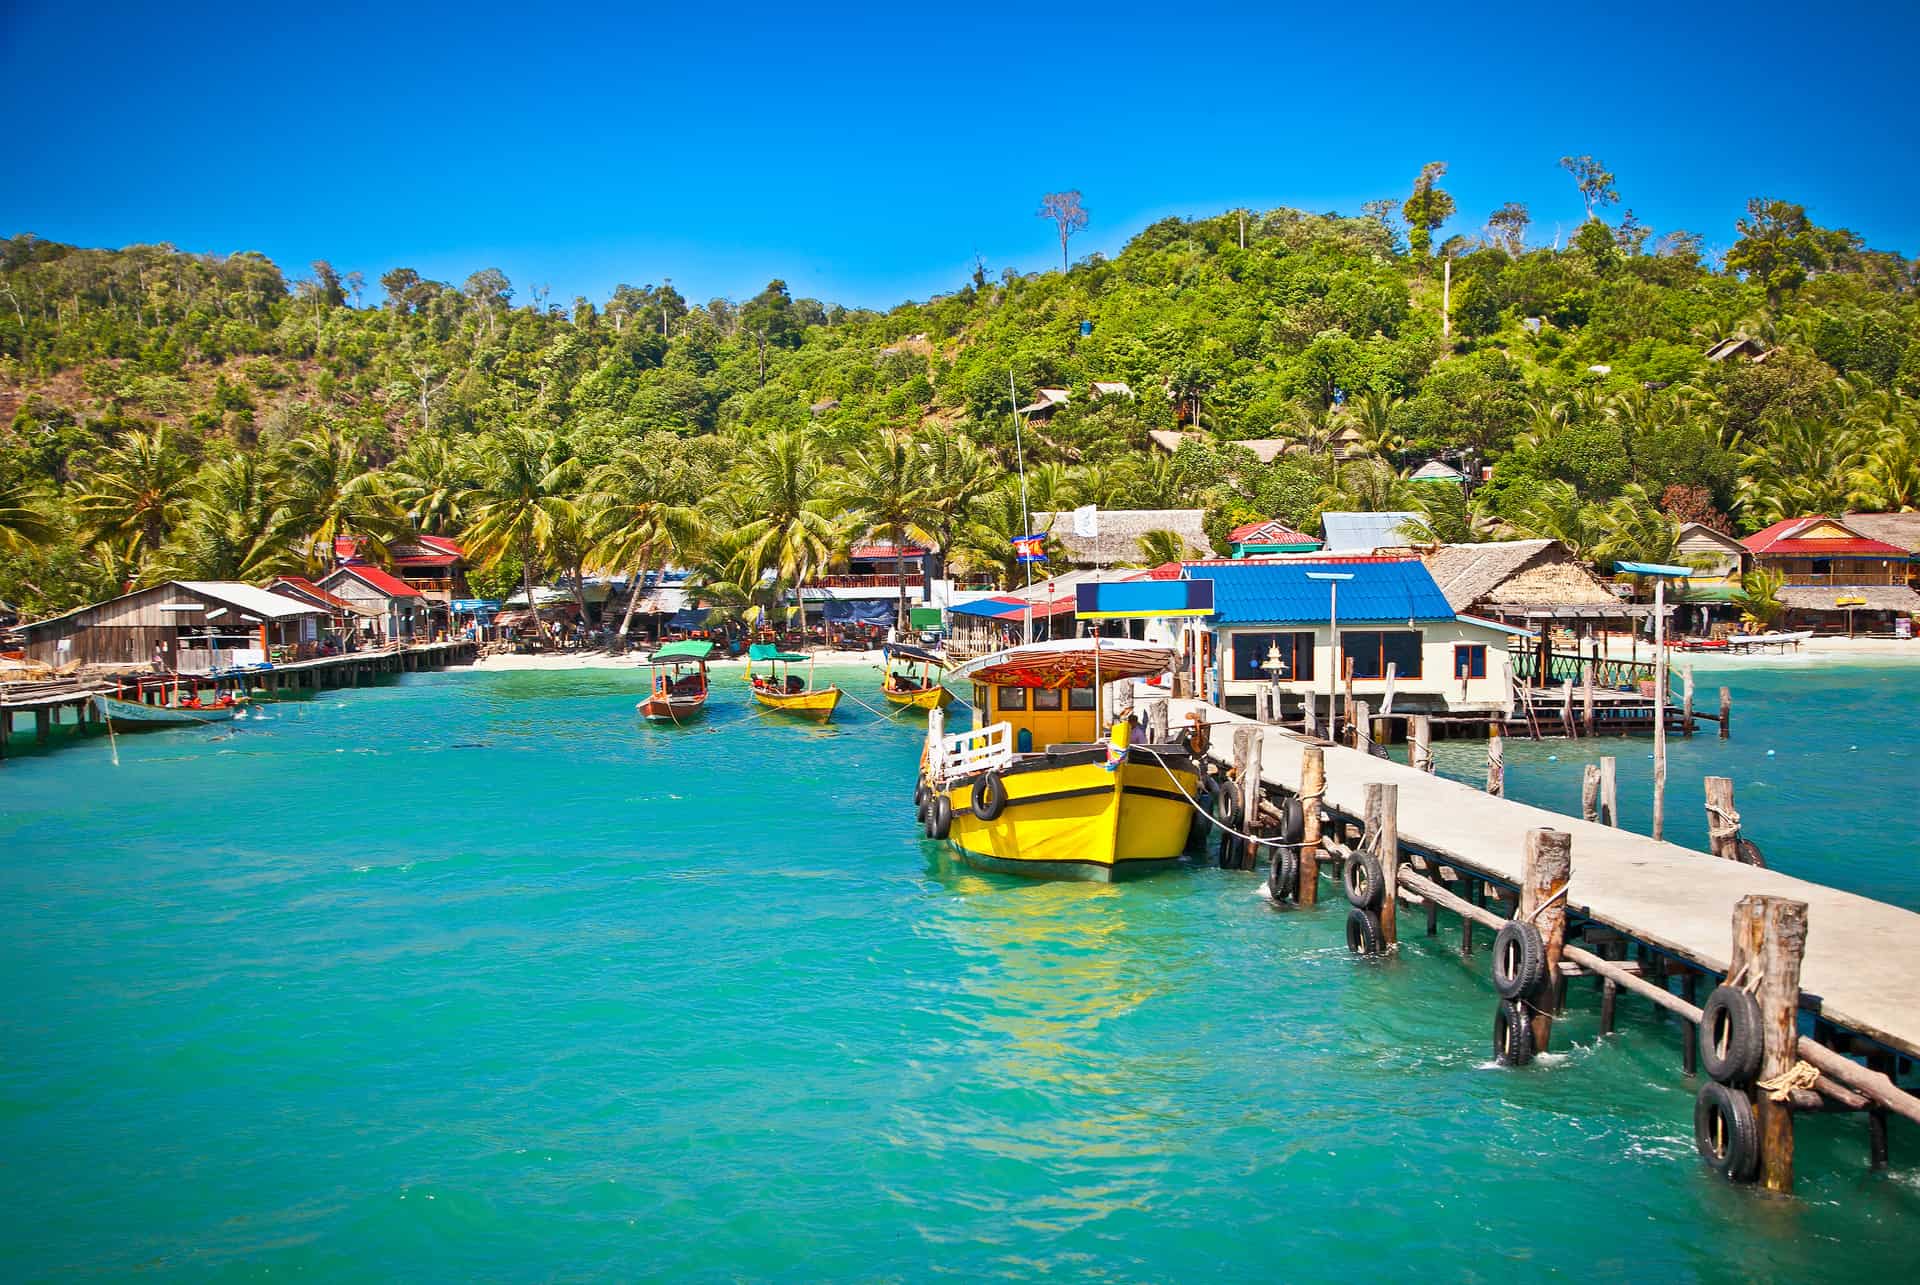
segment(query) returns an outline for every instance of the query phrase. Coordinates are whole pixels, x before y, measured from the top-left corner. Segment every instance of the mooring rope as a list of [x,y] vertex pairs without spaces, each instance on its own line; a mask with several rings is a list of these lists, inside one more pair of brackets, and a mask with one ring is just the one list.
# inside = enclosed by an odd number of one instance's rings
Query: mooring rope
[[1740,831],[1740,814],[1732,808],[1722,808],[1717,804],[1710,804],[1706,805],[1710,817],[1709,830],[1711,839],[1722,839],[1738,835]]
[[1812,1090],[1820,1078],[1820,1070],[1804,1060],[1797,1060],[1792,1066],[1776,1076],[1756,1081],[1755,1087],[1768,1093],[1769,1097],[1776,1102],[1787,1101],[1795,1090]]
[[1189,794],[1159,752],[1144,745],[1130,747],[1154,758],[1176,788],[1195,811],[1212,825],[1234,837],[1250,843],[1265,847],[1296,850],[1303,845],[1286,843],[1242,832],[1219,820]]

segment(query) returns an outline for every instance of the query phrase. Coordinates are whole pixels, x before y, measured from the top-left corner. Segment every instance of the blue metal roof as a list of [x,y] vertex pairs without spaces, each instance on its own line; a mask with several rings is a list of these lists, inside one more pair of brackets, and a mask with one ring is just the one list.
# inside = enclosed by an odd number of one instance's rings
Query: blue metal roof
[[1370,553],[1379,548],[1402,548],[1410,542],[1400,529],[1405,523],[1425,521],[1421,514],[1405,511],[1384,512],[1326,512],[1321,515],[1325,541],[1324,553]]
[[1347,574],[1353,579],[1338,582],[1338,617],[1342,625],[1415,621],[1452,621],[1456,614],[1423,564],[1416,560],[1367,562],[1357,561],[1303,560],[1266,563],[1214,563],[1186,568],[1189,578],[1205,577],[1214,580],[1215,621],[1222,624],[1311,624],[1327,620],[1331,583],[1308,578],[1308,572]]

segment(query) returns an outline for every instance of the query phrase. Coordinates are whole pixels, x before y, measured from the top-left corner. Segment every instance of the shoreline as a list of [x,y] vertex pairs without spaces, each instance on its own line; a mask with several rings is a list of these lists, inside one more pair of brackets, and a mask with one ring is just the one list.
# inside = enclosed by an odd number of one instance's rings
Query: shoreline
[[[599,652],[552,654],[507,654],[482,657],[467,668],[500,672],[527,671],[630,670],[648,668],[647,652],[638,652],[616,657]],[[864,651],[831,650],[808,653],[811,660],[820,666],[881,665],[884,660],[883,652],[877,649]],[[710,671],[745,669],[748,662],[745,658],[718,657],[707,662]]]

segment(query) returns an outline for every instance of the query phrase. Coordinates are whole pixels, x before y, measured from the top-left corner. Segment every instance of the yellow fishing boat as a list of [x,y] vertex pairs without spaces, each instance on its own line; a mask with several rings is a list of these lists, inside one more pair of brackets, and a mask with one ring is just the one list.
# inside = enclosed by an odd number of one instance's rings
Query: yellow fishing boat
[[1187,742],[1156,745],[1134,741],[1127,721],[1106,722],[1102,696],[1107,682],[1165,672],[1174,661],[1171,649],[1123,639],[1069,639],[1015,647],[976,659],[954,671],[954,678],[971,683],[974,730],[948,736],[942,711],[932,711],[917,800],[928,836],[949,840],[967,862],[985,869],[1048,878],[1110,881],[1166,867],[1178,861],[1187,844],[1199,790],[1193,754],[1204,746]]
[[885,648],[886,670],[882,691],[887,701],[897,706],[925,709],[943,708],[951,702],[952,695],[943,682],[945,663],[941,657],[922,649],[901,644],[890,644]]
[[[841,697],[840,689],[832,685],[817,689],[813,688],[813,657],[804,654],[783,652],[773,644],[754,644],[750,647],[747,677],[755,702],[774,711],[823,722],[829,721]],[[805,681],[790,671],[790,665],[803,661],[809,665]],[[755,672],[754,664],[764,661],[769,666],[765,675]]]

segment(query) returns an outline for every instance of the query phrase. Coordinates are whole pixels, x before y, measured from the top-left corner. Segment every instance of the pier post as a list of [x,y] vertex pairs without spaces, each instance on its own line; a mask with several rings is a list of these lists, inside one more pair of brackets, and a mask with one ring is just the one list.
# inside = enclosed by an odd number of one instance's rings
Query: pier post
[[51,728],[51,712],[47,707],[43,706],[35,709],[34,713],[35,723],[35,738],[37,743],[44,744],[49,740]]
[[1349,701],[1349,717],[1351,725],[1351,743],[1353,748],[1363,753],[1372,754],[1372,736],[1371,713],[1367,702]]
[[1149,743],[1158,745],[1167,743],[1170,735],[1169,724],[1169,705],[1166,699],[1155,699],[1146,705],[1148,738]]
[[1597,763],[1588,763],[1583,770],[1582,795],[1582,819],[1591,822],[1596,822],[1599,817],[1599,799],[1601,784],[1601,769]]
[[[1782,897],[1749,894],[1737,903],[1733,918],[1733,947],[1728,978],[1742,978],[1750,987],[1756,982],[1755,997],[1759,1005],[1764,1046],[1759,1079],[1763,1081],[1784,1075],[1798,1060],[1799,1039],[1797,1021],[1800,993],[1799,981],[1807,931],[1807,903]],[[1792,1109],[1787,1101],[1776,1101],[1766,1089],[1755,1089],[1760,1148],[1759,1182],[1769,1191],[1787,1194],[1794,1186],[1794,1143]]]
[[1416,714],[1409,719],[1410,764],[1418,770],[1431,774],[1435,772],[1435,763],[1432,748],[1432,730],[1430,717]]
[[1704,779],[1705,802],[1710,850],[1715,857],[1735,861],[1741,861],[1739,816],[1734,805],[1734,784],[1728,777],[1709,776]]
[[[1240,727],[1235,730],[1235,758],[1242,800],[1242,813],[1238,826],[1244,834],[1254,834],[1259,821],[1259,810],[1262,799],[1261,778],[1264,733],[1258,727]],[[1238,847],[1240,869],[1254,869],[1256,860],[1256,850],[1253,844],[1243,844]]]
[[1593,737],[1596,731],[1595,712],[1596,688],[1596,671],[1598,666],[1597,643],[1589,640],[1589,652],[1584,666],[1583,721],[1583,734],[1589,738]]
[[1730,689],[1723,685],[1719,690],[1719,724],[1718,737],[1722,740],[1729,740],[1730,730],[1730,710],[1731,706]]
[[1692,666],[1688,665],[1682,672],[1683,710],[1683,735],[1690,738],[1695,732],[1694,697],[1696,691]]
[[1614,756],[1603,756],[1600,760],[1600,811],[1598,819],[1601,824],[1617,827],[1619,823],[1618,814],[1617,761]]
[[1504,774],[1503,739],[1497,724],[1491,724],[1489,728],[1488,741],[1487,776],[1486,791],[1490,796],[1501,797],[1504,793]]
[[1310,690],[1304,695],[1303,710],[1303,733],[1309,736],[1318,736],[1315,694]]
[[1563,733],[1570,739],[1579,737],[1579,728],[1574,719],[1574,680],[1570,675],[1563,685],[1563,696],[1561,713]]
[[[1346,721],[1350,727],[1354,719],[1354,698],[1353,694],[1354,674],[1354,662],[1353,657],[1342,655],[1345,696],[1343,710]],[[1331,710],[1328,722],[1334,722]]]
[[1542,827],[1527,831],[1522,874],[1514,916],[1532,919],[1546,946],[1546,975],[1532,1019],[1535,1052],[1548,1052],[1553,1012],[1559,1009],[1563,982],[1559,970],[1565,937],[1565,893],[1571,874],[1571,835]]
[[1365,826],[1367,839],[1371,842],[1382,872],[1382,893],[1379,911],[1382,951],[1391,951],[1397,943],[1397,898],[1399,855],[1397,831],[1397,807],[1398,785],[1390,783],[1368,783],[1365,788]]
[[1325,765],[1324,752],[1319,746],[1306,746],[1302,752],[1300,800],[1304,814],[1300,850],[1300,870],[1296,904],[1302,907],[1313,907],[1317,902],[1319,844],[1321,837],[1321,802],[1325,788]]

